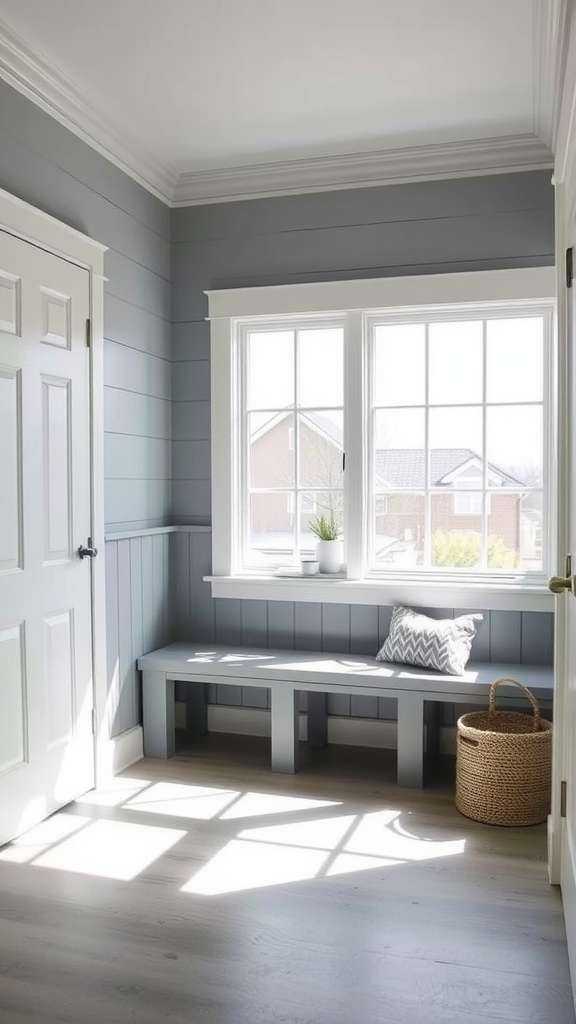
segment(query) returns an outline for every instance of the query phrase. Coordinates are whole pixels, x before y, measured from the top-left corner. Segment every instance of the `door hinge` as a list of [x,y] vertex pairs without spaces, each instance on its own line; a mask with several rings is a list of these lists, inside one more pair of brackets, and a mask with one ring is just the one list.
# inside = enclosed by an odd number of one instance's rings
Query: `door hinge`
[[567,793],[567,782],[562,780],[561,784],[560,801],[560,816],[564,818],[566,817]]
[[342,454],[342,470],[344,473],[346,466],[346,454],[344,451]]
[[86,323],[86,341],[87,347],[91,347],[91,320],[87,318]]
[[574,251],[573,247],[566,248],[566,286],[568,289],[572,288],[573,280],[573,257]]
[[91,718],[92,734],[96,736],[96,712],[95,708],[91,708]]

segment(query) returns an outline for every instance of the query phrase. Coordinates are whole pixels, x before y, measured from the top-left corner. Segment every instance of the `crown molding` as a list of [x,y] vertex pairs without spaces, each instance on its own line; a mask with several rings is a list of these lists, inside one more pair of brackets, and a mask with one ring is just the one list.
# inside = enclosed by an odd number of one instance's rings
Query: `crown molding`
[[547,145],[551,152],[555,152],[561,98],[568,44],[571,0],[533,0],[534,72],[534,134]]
[[112,125],[83,96],[72,80],[53,65],[38,51],[11,30],[5,23],[0,21],[0,77],[28,98],[158,198],[170,205],[178,175],[167,165],[142,152],[142,148],[121,129]]
[[548,147],[534,135],[523,134],[489,139],[409,147],[382,151],[276,162],[181,174],[174,193],[173,206],[183,206],[363,187],[444,178],[552,168],[552,154]]
[[535,50],[535,133],[465,141],[422,145],[371,152],[307,158],[181,173],[150,155],[120,127],[112,125],[82,95],[76,84],[0,20],[0,77],[41,108],[167,205],[177,207],[392,184],[435,179],[552,168],[552,145],[560,103],[566,45],[566,27],[572,0],[534,0],[535,35],[539,40]]

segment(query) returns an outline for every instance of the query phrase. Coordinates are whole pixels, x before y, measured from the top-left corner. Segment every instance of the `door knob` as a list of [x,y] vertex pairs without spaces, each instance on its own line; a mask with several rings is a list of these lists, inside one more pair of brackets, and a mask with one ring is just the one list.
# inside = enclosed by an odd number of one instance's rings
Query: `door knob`
[[548,586],[551,591],[556,594],[560,594],[565,590],[575,593],[575,580],[572,571],[572,561],[570,553],[566,558],[566,569],[564,577],[552,576],[548,582]]
[[88,540],[88,546],[80,546],[77,553],[80,559],[89,558],[94,558],[97,556],[98,552],[97,548],[91,546],[91,537]]

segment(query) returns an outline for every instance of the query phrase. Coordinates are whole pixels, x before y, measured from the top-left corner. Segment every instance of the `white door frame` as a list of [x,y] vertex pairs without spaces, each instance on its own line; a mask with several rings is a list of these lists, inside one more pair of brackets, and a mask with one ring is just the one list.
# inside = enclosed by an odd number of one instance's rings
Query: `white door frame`
[[79,266],[88,271],[89,277],[91,340],[89,353],[90,369],[90,439],[92,456],[91,463],[91,535],[100,555],[92,561],[92,630],[93,652],[93,693],[95,717],[95,778],[97,786],[112,774],[112,769],[108,728],[106,670],[104,468],[103,289],[104,254],[107,247],[8,193],[0,188],[0,229]]

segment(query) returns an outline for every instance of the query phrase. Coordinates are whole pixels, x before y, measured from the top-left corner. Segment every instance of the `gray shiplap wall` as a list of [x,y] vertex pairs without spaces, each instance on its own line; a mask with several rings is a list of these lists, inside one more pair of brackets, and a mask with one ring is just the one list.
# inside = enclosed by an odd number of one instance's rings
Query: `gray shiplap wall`
[[104,316],[105,342],[105,513],[109,531],[168,524],[171,510],[170,215],[167,207],[19,93],[0,80],[0,186],[109,246],[105,259],[106,274]]
[[105,551],[107,600],[106,605],[108,704],[110,735],[116,736],[142,722],[140,675],[136,668],[136,660],[141,655],[174,640],[170,608],[170,591],[169,582],[171,533],[156,533],[143,536],[135,536],[107,542]]
[[[549,172],[543,171],[391,186],[178,209],[172,212],[173,410],[173,510],[175,523],[210,524],[210,356],[205,289],[369,277],[452,272],[548,265],[554,262],[554,198]],[[173,536],[174,621],[177,638],[249,644],[371,653],[385,636],[390,608],[299,603],[213,600],[201,576],[210,571],[210,533],[192,533]],[[518,663],[552,663],[553,625],[551,615],[494,612],[486,614],[472,653],[476,659]],[[390,717],[396,711],[384,700],[377,707],[361,698],[331,697],[331,713]],[[263,698],[252,690],[240,693],[222,689],[211,696],[217,701],[254,706]]]

